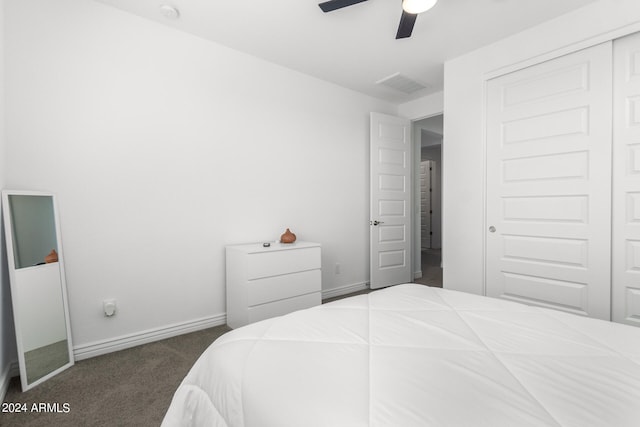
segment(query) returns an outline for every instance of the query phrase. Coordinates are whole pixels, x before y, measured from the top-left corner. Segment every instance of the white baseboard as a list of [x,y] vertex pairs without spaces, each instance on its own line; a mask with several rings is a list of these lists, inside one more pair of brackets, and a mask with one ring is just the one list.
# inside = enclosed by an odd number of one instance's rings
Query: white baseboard
[[82,360],[141,345],[188,333],[226,324],[226,315],[225,313],[208,317],[173,325],[144,331],[114,338],[77,346],[74,347],[74,354],[75,360]]
[[3,402],[9,387],[10,380],[15,376],[19,376],[19,367],[17,361],[12,361],[5,366],[0,374],[0,402]]
[[422,270],[417,270],[419,271],[414,272],[414,280],[417,279],[418,279],[422,278]]
[[366,289],[369,287],[367,282],[363,282],[359,283],[342,286],[340,287],[322,291],[322,300],[326,299],[336,297],[355,292]]

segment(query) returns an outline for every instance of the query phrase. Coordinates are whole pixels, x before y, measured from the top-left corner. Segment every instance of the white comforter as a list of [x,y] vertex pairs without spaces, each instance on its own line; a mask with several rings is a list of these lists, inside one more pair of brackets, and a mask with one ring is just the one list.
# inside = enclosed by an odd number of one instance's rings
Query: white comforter
[[412,284],[406,284],[339,301],[246,326],[220,337],[199,359],[176,392],[162,426],[308,427],[313,426],[577,426],[640,426],[640,329],[495,299]]

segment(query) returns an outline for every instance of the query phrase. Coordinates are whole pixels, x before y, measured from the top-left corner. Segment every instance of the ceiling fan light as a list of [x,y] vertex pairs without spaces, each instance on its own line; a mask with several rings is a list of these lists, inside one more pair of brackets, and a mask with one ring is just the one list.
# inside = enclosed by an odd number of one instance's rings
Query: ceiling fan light
[[404,11],[411,14],[418,14],[426,11],[434,7],[438,0],[403,0],[402,5]]

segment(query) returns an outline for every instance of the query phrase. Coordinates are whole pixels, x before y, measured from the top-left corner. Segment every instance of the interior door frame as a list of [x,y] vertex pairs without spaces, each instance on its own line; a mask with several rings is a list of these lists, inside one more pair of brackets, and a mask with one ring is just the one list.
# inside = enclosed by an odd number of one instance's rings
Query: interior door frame
[[[421,244],[421,220],[420,189],[421,137],[420,132],[416,132],[416,123],[422,120],[442,115],[444,121],[444,107],[439,105],[435,108],[424,111],[417,112],[409,117],[411,122],[413,143],[412,156],[412,170],[413,202],[414,218],[411,225],[413,229],[411,232],[412,238],[412,272],[414,280],[422,277]],[[444,223],[446,217],[444,213],[445,183],[445,177],[444,173],[445,165],[445,151],[444,134],[441,146],[440,176],[441,242],[441,254],[444,254],[445,239],[443,222]],[[445,267],[444,256],[441,260],[441,266]]]
[[[412,268],[414,280],[421,277],[415,277],[418,271],[421,275],[420,227],[419,212],[420,214],[419,197],[417,199],[415,191],[419,191],[419,167],[420,157],[414,154],[420,152],[420,138],[415,131],[415,122],[443,114],[443,120],[446,121],[446,116],[444,113],[444,91],[428,95],[415,101],[400,105],[398,108],[397,115],[410,119],[412,130],[412,169],[411,173],[412,177],[411,184],[413,187],[413,201],[414,219],[410,225],[411,229],[410,231],[412,242]],[[446,236],[444,224],[446,220],[445,207],[445,199],[446,179],[444,173],[446,165],[446,154],[444,136],[443,134],[443,139],[441,157],[441,179],[440,183],[441,187],[441,234],[441,241],[442,259],[441,265],[444,269],[445,263],[445,255]]]

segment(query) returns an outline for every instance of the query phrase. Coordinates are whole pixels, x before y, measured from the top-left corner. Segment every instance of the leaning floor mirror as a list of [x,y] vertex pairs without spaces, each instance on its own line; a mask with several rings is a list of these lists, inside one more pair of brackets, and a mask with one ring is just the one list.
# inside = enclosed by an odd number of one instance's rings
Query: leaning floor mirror
[[65,276],[59,223],[55,197],[49,193],[4,190],[2,194],[3,214],[6,239],[8,265],[22,390],[25,391],[43,382],[74,364]]

